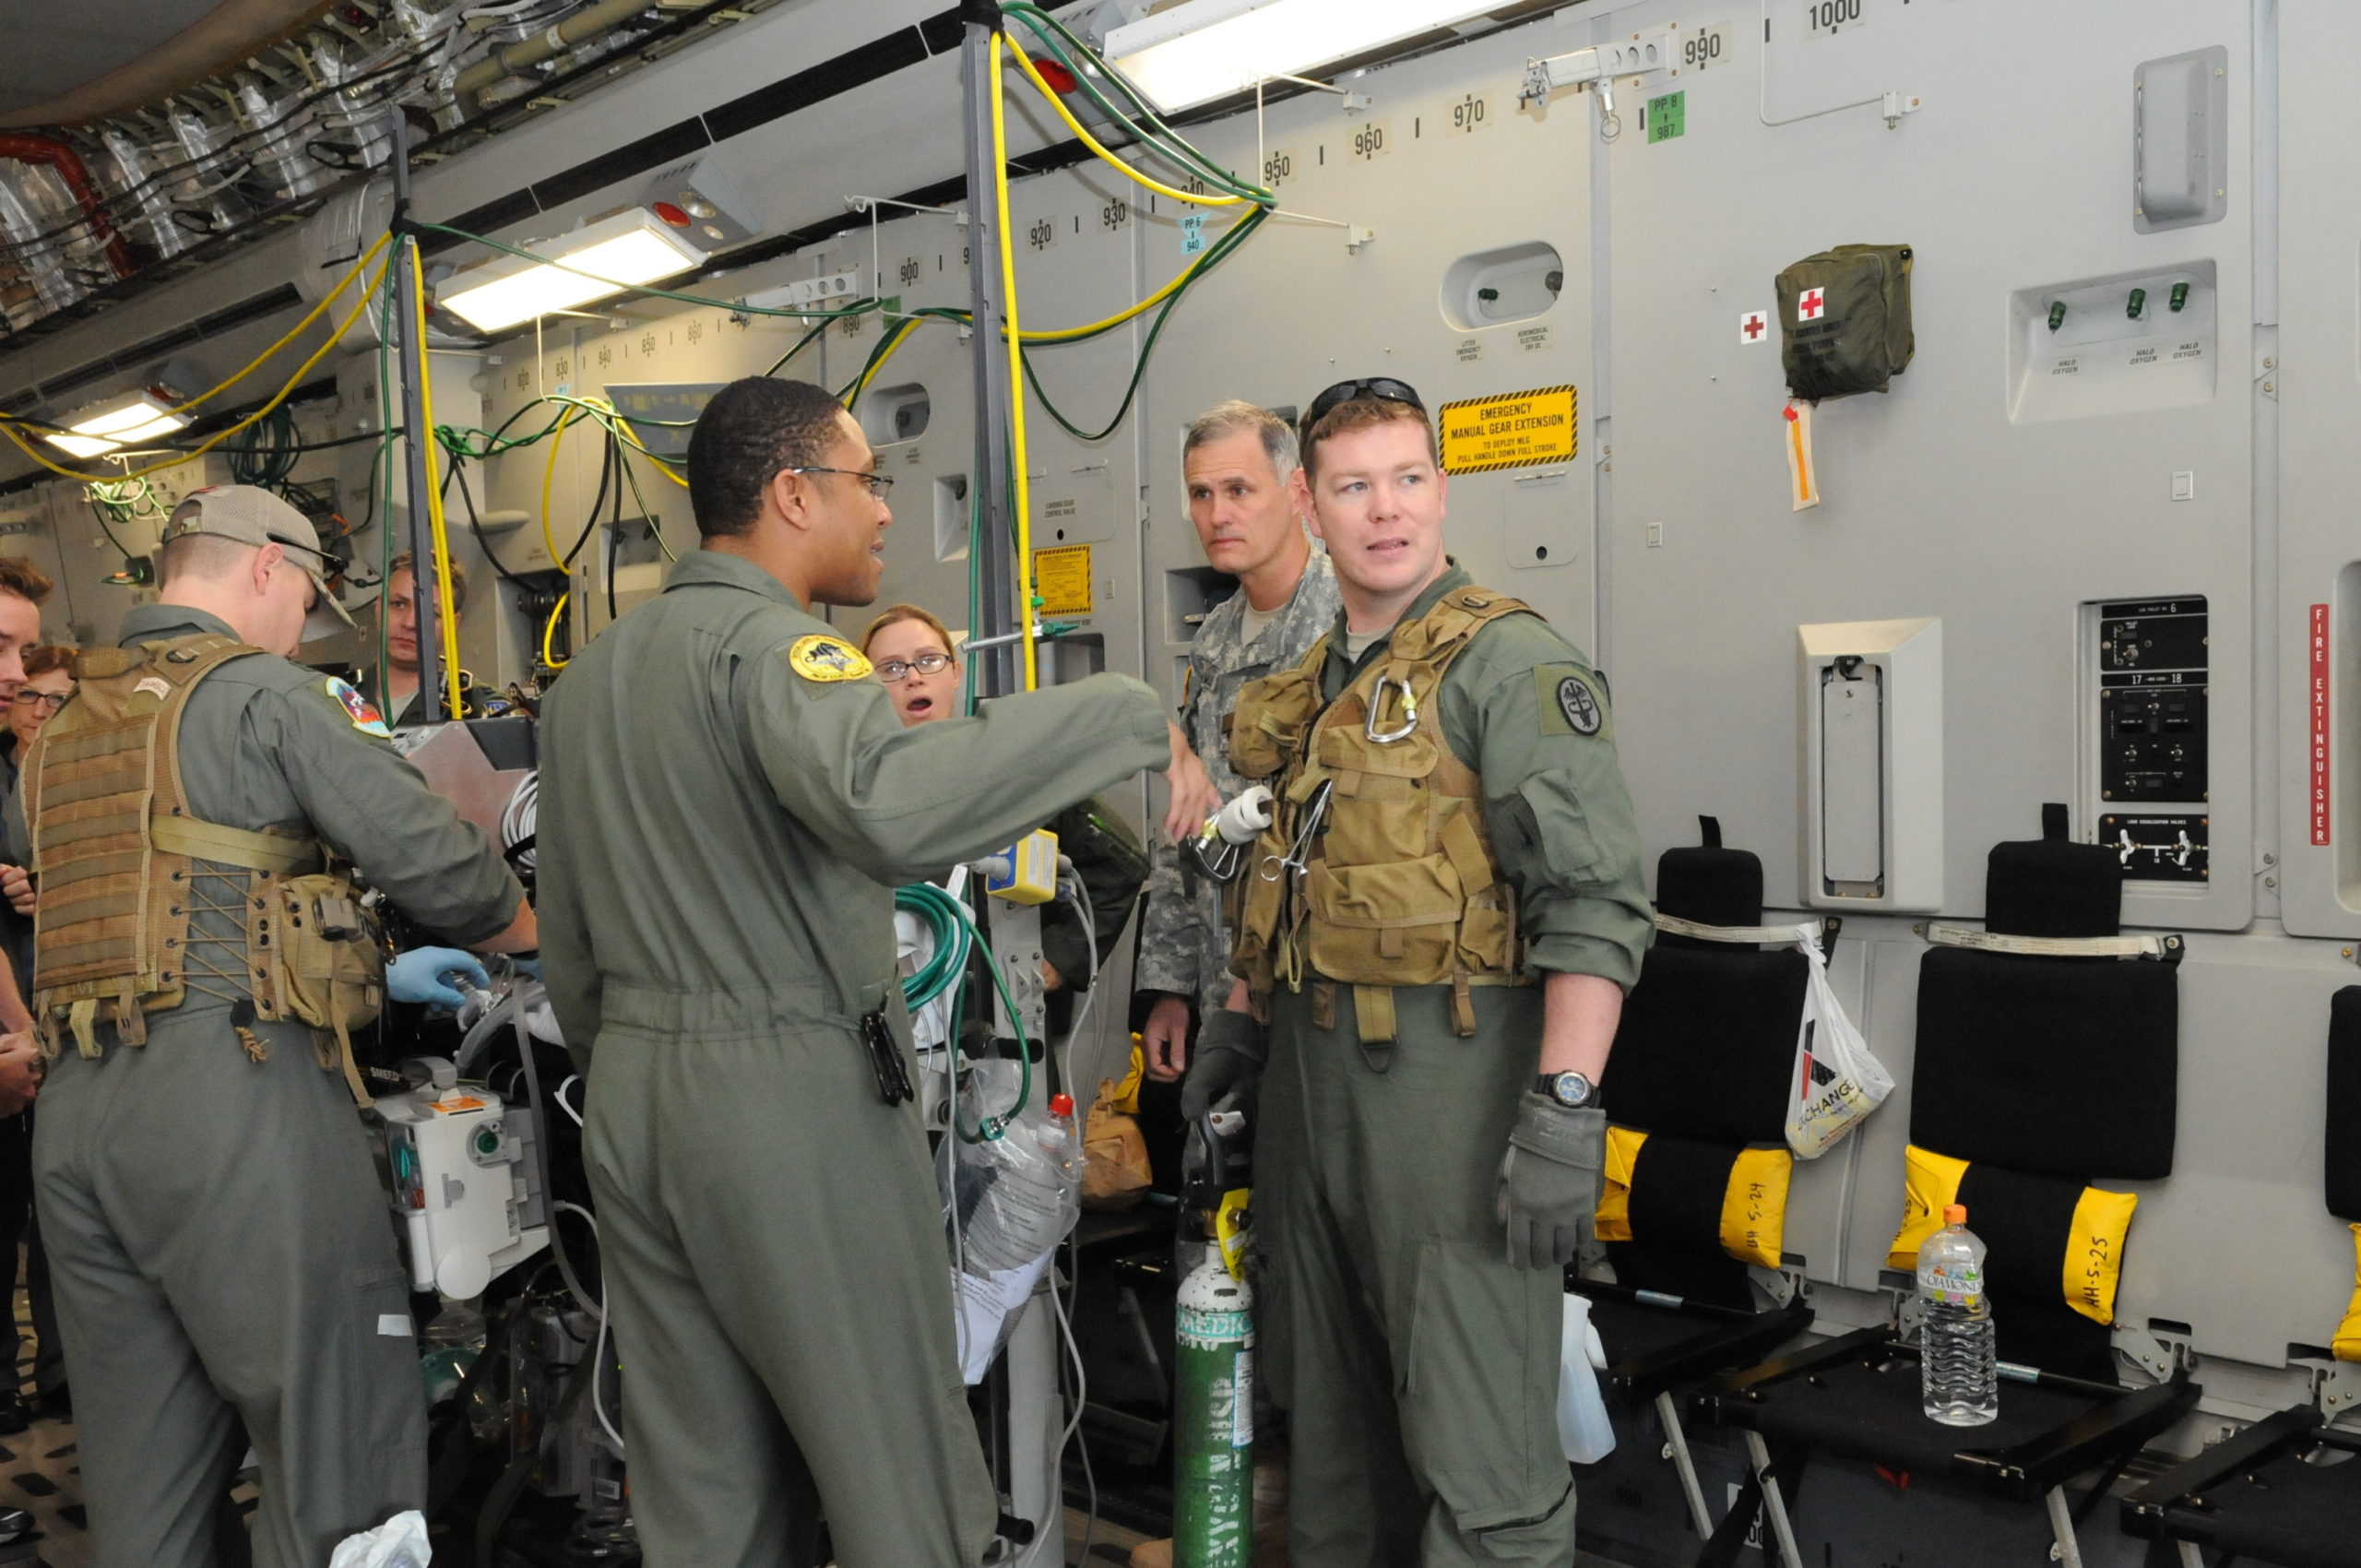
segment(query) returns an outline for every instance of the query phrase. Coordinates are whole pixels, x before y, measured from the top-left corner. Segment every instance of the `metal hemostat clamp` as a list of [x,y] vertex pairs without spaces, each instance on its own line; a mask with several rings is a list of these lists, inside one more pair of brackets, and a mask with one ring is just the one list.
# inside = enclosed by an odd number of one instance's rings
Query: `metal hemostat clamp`
[[1305,857],[1312,842],[1323,828],[1334,786],[1331,780],[1321,783],[1307,804],[1301,826],[1285,856],[1265,856],[1258,873],[1264,880],[1277,882],[1290,870],[1301,877],[1309,869]]
[[[1418,729],[1418,712],[1416,697],[1406,679],[1391,679],[1380,673],[1370,696],[1365,724],[1365,737],[1378,745],[1395,743],[1409,737]],[[1378,726],[1389,685],[1402,694],[1403,723],[1396,729],[1381,731]]]

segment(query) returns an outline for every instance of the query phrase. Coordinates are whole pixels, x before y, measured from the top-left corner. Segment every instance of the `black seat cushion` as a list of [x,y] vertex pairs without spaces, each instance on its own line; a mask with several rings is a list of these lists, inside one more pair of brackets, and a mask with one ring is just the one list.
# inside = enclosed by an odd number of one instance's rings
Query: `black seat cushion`
[[1900,1353],[1881,1360],[1857,1359],[1764,1387],[1749,1422],[1773,1443],[1800,1442],[1819,1450],[1901,1470],[1942,1473],[1952,1469],[1953,1455],[1963,1450],[1988,1451],[2014,1447],[2064,1425],[2095,1407],[2093,1396],[2035,1384],[2002,1382],[1996,1420],[1977,1427],[1951,1427],[1925,1416],[1918,1358]]
[[2361,1455],[2335,1446],[2319,1451],[2314,1463],[2298,1454],[2287,1454],[2204,1491],[2206,1540],[2230,1554],[2293,1568],[2361,1568]]
[[2349,1221],[2361,1221],[2361,985],[2342,989],[2332,997],[2326,1091],[2326,1198],[2331,1212]]
[[2044,837],[2037,840],[1997,843],[1987,856],[1987,927],[1994,932],[2039,937],[2083,937],[2118,934],[2123,872],[2118,853],[2102,845],[2076,843],[2068,839],[2068,810],[2062,802],[2043,807]]
[[1746,1265],[1728,1255],[1721,1245],[1722,1214],[1738,1150],[1660,1134],[1649,1136],[1634,1162],[1630,1198],[1630,1241],[1608,1241],[1606,1249],[1620,1285],[1742,1310],[1753,1309]]
[[[1721,847],[1717,825],[1709,827],[1706,846],[1667,849],[1658,861],[1655,907],[1664,913],[1702,924],[1738,927],[1760,925],[1763,913],[1763,874],[1760,859],[1753,852]],[[1659,942],[1678,946],[1713,946],[1710,943],[1672,933],[1660,933]]]
[[1628,995],[1603,1089],[1605,1104],[1617,1122],[1648,1131],[1731,1145],[1781,1142],[1809,975],[1808,961],[1797,948],[1771,950],[1703,943],[1678,948],[1661,942],[1646,956],[1639,982]]
[[1963,1159],[2067,1177],[2163,1178],[2172,1172],[2177,1112],[2177,1004],[2176,970],[2164,963],[2101,958],[2032,957],[1940,947],[1927,952],[1921,967],[1910,1141]]
[[2069,1244],[2084,1234],[2076,1222],[2076,1208],[2085,1190],[2079,1180],[2031,1175],[1982,1164],[1971,1164],[1961,1181],[1957,1200],[1966,1208],[1968,1227],[1987,1247],[1984,1271],[1987,1296],[1994,1316],[1999,1359],[2106,1384],[2119,1381],[2111,1348],[2111,1326],[2084,1316],[2067,1306],[2062,1288],[2069,1261]]

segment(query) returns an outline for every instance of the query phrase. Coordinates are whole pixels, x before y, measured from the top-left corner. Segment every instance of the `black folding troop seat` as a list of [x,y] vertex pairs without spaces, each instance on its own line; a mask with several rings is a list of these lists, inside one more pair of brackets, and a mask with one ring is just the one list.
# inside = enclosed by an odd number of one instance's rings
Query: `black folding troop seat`
[[[1955,1201],[1988,1250],[1984,1275],[2002,1364],[1998,1420],[1979,1427],[1949,1427],[1924,1415],[1914,1297],[1896,1325],[1861,1329],[1717,1379],[1711,1403],[1717,1419],[1744,1430],[1754,1471],[1699,1562],[1730,1563],[1758,1514],[1766,1517],[1786,1568],[1802,1568],[1787,1510],[1812,1453],[1837,1455],[2047,1511],[2058,1562],[2079,1568],[2077,1528],[2142,1446],[2192,1409],[2201,1392],[2179,1370],[2166,1382],[2128,1390],[2118,1382],[2111,1339],[2114,1296],[2135,1197],[2087,1185],[2094,1178],[2155,1179],[2170,1174],[2175,1138],[2179,937],[2119,935],[2120,868],[2110,850],[2067,841],[2065,808],[2047,806],[2043,839],[1998,845],[1989,856],[1986,930],[1930,924],[1919,983],[1905,1215],[1887,1265],[1915,1272],[1916,1249]],[[2065,1483],[2094,1470],[2099,1478],[2078,1504],[2070,1504]]]
[[[2316,1402],[2280,1411],[2165,1472],[2124,1501],[2121,1520],[2128,1534],[2151,1540],[2150,1563],[2188,1562],[2208,1546],[2231,1558],[2299,1568],[2361,1568],[2361,1431],[2331,1429],[2331,1420],[2350,1414],[2361,1400],[2361,1278],[2332,1342],[2332,1370],[2316,1383]],[[2326,1095],[2326,1202],[2331,1214],[2354,1225],[2357,1253],[2361,1253],[2361,986],[2342,989],[2331,1000]]]
[[1805,1333],[1813,1313],[1798,1296],[1775,1303],[1758,1299],[1749,1263],[1777,1268],[1789,1165],[1783,1123],[1809,975],[1799,950],[1681,935],[1677,928],[1755,928],[1762,921],[1762,870],[1757,855],[1722,847],[1717,821],[1703,817],[1703,847],[1669,849],[1659,860],[1656,907],[1665,924],[1625,1004],[1604,1089],[1611,1130],[1608,1182],[1599,1223],[1614,1282],[1570,1276],[1569,1286],[1586,1296],[1611,1364],[1604,1379],[1608,1394],[1635,1409],[1653,1406],[1666,1433],[1693,1525],[1703,1538],[1714,1529],[1680,1421],[1676,1391],[1727,1368],[1749,1364]]

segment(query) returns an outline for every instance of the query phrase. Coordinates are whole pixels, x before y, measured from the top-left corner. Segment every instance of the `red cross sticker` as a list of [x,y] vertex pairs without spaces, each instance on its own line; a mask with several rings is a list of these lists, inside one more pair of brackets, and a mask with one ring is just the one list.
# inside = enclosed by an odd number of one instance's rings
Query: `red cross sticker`
[[1741,343],[1751,344],[1762,341],[1767,332],[1768,324],[1767,314],[1761,311],[1751,311],[1742,315],[1740,330]]
[[1817,288],[1804,291],[1799,297],[1797,310],[1797,321],[1806,322],[1819,319],[1824,313],[1824,301],[1822,291]]

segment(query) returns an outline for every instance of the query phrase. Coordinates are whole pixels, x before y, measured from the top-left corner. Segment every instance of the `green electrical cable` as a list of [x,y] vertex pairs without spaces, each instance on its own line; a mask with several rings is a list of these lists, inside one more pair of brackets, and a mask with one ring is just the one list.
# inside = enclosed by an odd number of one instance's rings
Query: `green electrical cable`
[[895,908],[915,913],[934,936],[934,952],[914,975],[903,978],[901,987],[906,1004],[913,1012],[949,992],[955,999],[950,1050],[957,1051],[964,980],[972,954],[980,951],[996,989],[1016,1031],[1021,1082],[1015,1101],[1005,1111],[985,1118],[973,1134],[955,1121],[955,1131],[965,1143],[989,1142],[1000,1138],[1028,1104],[1032,1082],[1029,1043],[998,962],[965,905],[940,886],[920,882],[896,889]]

